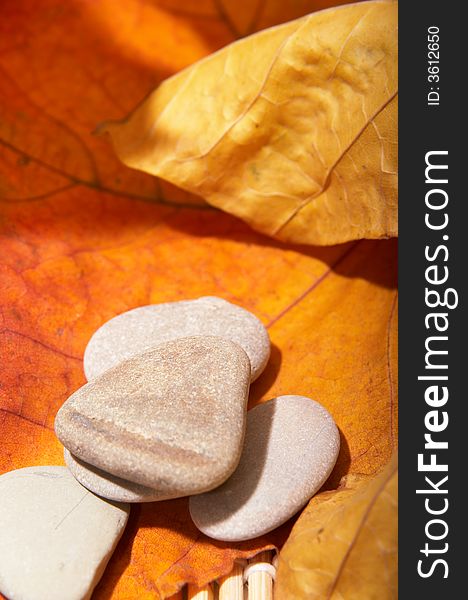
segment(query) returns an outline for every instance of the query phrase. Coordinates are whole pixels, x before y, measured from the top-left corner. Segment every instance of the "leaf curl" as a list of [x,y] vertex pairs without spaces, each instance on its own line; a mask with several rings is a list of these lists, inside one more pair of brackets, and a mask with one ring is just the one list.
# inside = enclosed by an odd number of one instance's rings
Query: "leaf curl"
[[245,220],[257,230],[287,241],[325,245],[363,238],[381,238],[397,235],[396,170],[397,56],[397,4],[393,1],[372,1],[330,9],[266,30],[232,44],[165,81],[123,122],[107,122],[102,129],[111,135],[117,155],[129,166],[160,177],[204,198],[210,203]]

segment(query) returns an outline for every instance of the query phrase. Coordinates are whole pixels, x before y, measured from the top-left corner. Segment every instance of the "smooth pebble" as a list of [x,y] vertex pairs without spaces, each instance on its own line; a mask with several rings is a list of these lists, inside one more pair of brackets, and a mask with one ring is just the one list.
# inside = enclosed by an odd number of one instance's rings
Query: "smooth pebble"
[[27,467],[0,475],[0,592],[11,600],[84,600],[90,598],[93,590],[103,573],[107,563],[125,527],[129,513],[129,505],[110,503],[92,494],[78,483],[65,467],[53,466]]
[[167,342],[145,353],[124,361],[82,387],[69,398],[56,414],[55,429],[58,438],[69,451],[80,459],[113,475],[157,490],[167,498],[188,495],[205,491],[220,485],[235,469],[240,458],[245,429],[247,400],[250,382],[250,365],[248,357],[241,347],[225,338],[213,337],[190,337]]
[[156,490],[141,485],[115,476],[104,471],[79,459],[73,455],[65,448],[64,453],[65,463],[74,477],[85,487],[94,493],[104,498],[115,501],[132,503],[149,502],[164,500],[173,497],[162,494]]
[[325,408],[315,401],[302,396],[289,395],[278,397],[257,406],[248,412],[245,442],[241,459],[237,469],[225,483],[216,489],[190,498],[190,512],[195,525],[208,536],[222,541],[239,541],[254,538],[273,530],[294,515],[321,487],[329,476],[336,462],[340,445],[339,432],[331,416]]
[[179,338],[199,335],[225,337],[238,344],[246,351],[251,363],[251,381],[255,380],[261,373],[265,367],[270,354],[270,342],[267,330],[258,318],[248,311],[223,299],[215,297],[202,297],[198,299],[144,306],[123,313],[109,320],[94,333],[87,345],[84,356],[84,371],[88,380],[95,378],[108,369],[129,358],[164,342]]

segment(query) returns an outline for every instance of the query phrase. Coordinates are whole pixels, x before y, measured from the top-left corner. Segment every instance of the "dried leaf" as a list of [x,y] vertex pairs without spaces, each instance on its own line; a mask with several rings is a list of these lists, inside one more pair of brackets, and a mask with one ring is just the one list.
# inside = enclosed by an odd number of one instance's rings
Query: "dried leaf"
[[397,598],[397,464],[395,457],[381,474],[374,478],[352,475],[345,478],[342,487],[336,491],[323,493],[313,499],[296,524],[280,556],[276,593],[279,598],[300,599],[360,600],[364,598],[371,600],[393,600]]
[[[208,0],[193,2],[122,0],[116,12],[114,1],[6,0],[0,6],[0,307],[0,472],[29,465],[63,464],[62,452],[53,432],[54,415],[66,398],[83,383],[82,356],[89,337],[103,322],[122,311],[144,304],[177,300],[208,294],[221,296],[254,311],[269,327],[274,346],[269,368],[251,389],[252,404],[280,393],[304,393],[320,401],[334,414],[343,435],[340,459],[328,486],[336,486],[345,472],[375,473],[388,461],[396,440],[396,244],[392,241],[367,242],[322,248],[284,245],[254,232],[238,220],[205,206],[193,205],[197,198],[161,185],[156,178],[123,167],[103,140],[89,135],[95,124],[109,115],[121,115],[160,80],[232,40],[233,5],[227,5],[228,17],[222,17]],[[169,597],[188,580],[200,585],[229,572],[236,558],[250,556],[265,548],[282,547],[294,521],[260,539],[238,544],[221,544],[199,534],[191,524],[186,499],[133,508],[129,525],[93,598],[100,600],[152,599]],[[297,16],[288,10],[313,10],[314,3],[269,1],[255,18],[252,4],[245,1],[247,20],[236,19],[234,26],[245,34],[253,19],[270,26],[275,20]]]
[[333,244],[355,239],[389,237],[397,234],[396,169],[397,86],[397,4],[393,1],[374,1],[331,9],[262,32],[229,46],[165,81],[125,121],[106,123],[101,130],[110,132],[117,154],[127,165],[165,179],[205,199],[210,203],[242,218],[259,231],[287,241],[316,244]]

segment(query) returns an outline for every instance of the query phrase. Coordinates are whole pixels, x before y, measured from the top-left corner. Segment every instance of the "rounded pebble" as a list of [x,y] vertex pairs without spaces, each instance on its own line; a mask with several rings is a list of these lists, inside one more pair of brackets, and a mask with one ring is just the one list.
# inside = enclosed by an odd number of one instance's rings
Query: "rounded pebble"
[[270,354],[270,342],[267,330],[258,318],[248,311],[223,299],[215,297],[202,297],[198,299],[144,306],[123,313],[109,320],[94,333],[87,345],[84,355],[84,369],[87,379],[91,380],[118,363],[164,342],[184,337],[197,336],[216,336],[225,337],[241,346],[248,356],[251,364],[251,381],[255,380],[265,368]]
[[332,471],[338,456],[340,445],[339,432],[331,416],[325,408],[315,401],[302,396],[288,395],[278,397],[257,406],[248,412],[246,435],[243,452],[237,469],[225,483],[212,491],[191,497],[189,502],[191,516],[198,529],[214,539],[233,542],[251,539],[271,531],[286,521],[305,505],[326,481]]
[[248,357],[241,347],[226,338],[197,336],[170,341],[120,363],[76,391],[60,408],[55,419],[55,430],[58,438],[69,451],[83,461],[120,478],[160,491],[167,499],[206,491],[219,485],[229,477],[239,463],[246,424],[246,408],[250,383],[250,365]]

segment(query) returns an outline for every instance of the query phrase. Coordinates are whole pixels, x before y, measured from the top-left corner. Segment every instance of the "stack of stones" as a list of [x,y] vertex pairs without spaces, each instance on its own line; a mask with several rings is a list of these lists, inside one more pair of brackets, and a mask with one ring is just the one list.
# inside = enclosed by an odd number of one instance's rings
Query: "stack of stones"
[[[204,297],[199,299],[141,307],[122,314],[105,323],[92,337],[85,351],[84,368],[88,382],[71,396],[58,411],[55,423],[56,434],[62,443],[67,467],[45,467],[24,469],[1,476],[0,482],[26,494],[24,477],[35,475],[42,495],[52,494],[51,486],[66,486],[71,499],[83,490],[94,501],[109,507],[108,521],[112,530],[100,551],[99,565],[80,589],[84,590],[71,597],[84,598],[99,578],[106,561],[101,555],[111,553],[126,523],[130,502],[153,502],[190,495],[190,514],[196,526],[207,535],[218,540],[239,541],[254,538],[276,528],[296,513],[323,484],[333,469],[339,450],[339,432],[330,414],[317,402],[303,396],[280,396],[247,411],[250,383],[260,376],[270,357],[270,343],[267,331],[260,321],[248,311],[216,297]],[[17,549],[27,543],[20,533],[0,534],[0,558],[7,553],[4,545],[12,542]],[[0,529],[11,519],[17,519],[17,505],[13,500],[0,519]],[[71,518],[67,517],[53,529],[73,527]],[[14,598],[11,587],[2,585],[2,570],[0,566],[0,589]],[[51,523],[60,518],[51,501]],[[20,597],[35,598],[26,592]],[[56,597],[49,590],[47,598]],[[80,577],[71,571],[70,577]]]

